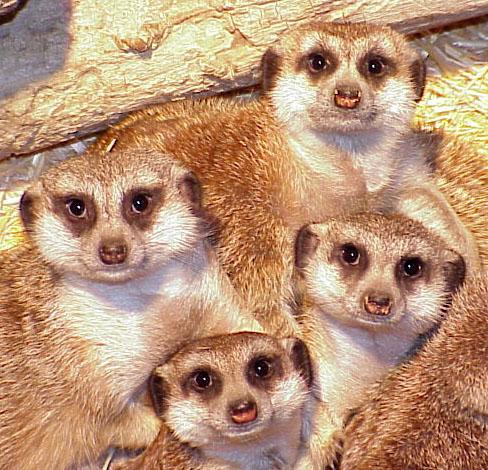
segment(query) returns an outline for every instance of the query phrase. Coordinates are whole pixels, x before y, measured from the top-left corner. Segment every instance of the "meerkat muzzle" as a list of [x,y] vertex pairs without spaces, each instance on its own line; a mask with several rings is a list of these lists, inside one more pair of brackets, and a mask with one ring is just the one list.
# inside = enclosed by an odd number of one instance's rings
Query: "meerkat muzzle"
[[334,89],[334,102],[337,107],[345,109],[352,109],[356,108],[359,104],[361,99],[361,90],[339,89]]
[[244,401],[236,405],[231,407],[230,413],[233,422],[237,424],[245,424],[254,421],[257,417],[257,405],[253,402]]
[[384,316],[389,315],[392,303],[390,298],[385,296],[366,296],[364,300],[364,307],[367,312],[373,315]]

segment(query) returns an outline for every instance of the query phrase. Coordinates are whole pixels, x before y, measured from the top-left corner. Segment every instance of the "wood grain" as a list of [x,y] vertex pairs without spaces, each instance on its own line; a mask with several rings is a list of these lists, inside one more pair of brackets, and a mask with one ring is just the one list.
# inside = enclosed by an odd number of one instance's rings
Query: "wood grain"
[[259,80],[259,60],[265,49],[290,27],[314,20],[364,20],[390,24],[401,31],[409,33],[488,13],[488,0],[436,0],[428,1],[395,0],[335,0],[326,2],[315,0],[124,0],[29,0],[12,21],[0,25],[0,157],[31,152],[102,128],[123,114],[148,104],[200,94],[211,94],[254,84]]

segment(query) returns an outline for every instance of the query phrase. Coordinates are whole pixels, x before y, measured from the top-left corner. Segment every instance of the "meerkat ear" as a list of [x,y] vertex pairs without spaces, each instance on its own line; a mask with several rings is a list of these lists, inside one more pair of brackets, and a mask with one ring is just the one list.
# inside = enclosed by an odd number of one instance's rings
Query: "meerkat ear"
[[289,337],[281,340],[283,347],[287,350],[294,365],[306,382],[307,386],[311,385],[313,378],[311,361],[308,349],[304,342],[297,338]]
[[192,171],[188,171],[181,177],[178,183],[178,188],[181,194],[191,205],[193,209],[200,210],[202,203],[202,195],[201,186],[199,181]]
[[166,381],[163,377],[162,372],[163,367],[157,367],[149,379],[148,387],[151,398],[155,411],[158,416],[162,416],[166,408],[166,397],[168,393],[168,386]]
[[295,266],[300,269],[305,268],[309,264],[317,249],[320,242],[319,238],[311,229],[310,225],[306,225],[300,229],[297,235],[295,243]]
[[276,46],[272,46],[267,50],[263,56],[261,61],[262,79],[262,91],[265,93],[269,92],[275,85],[275,80],[281,66],[282,58]]
[[462,256],[455,252],[451,250],[447,250],[447,261],[444,263],[443,268],[445,279],[447,291],[453,294],[461,287],[465,280],[466,268],[465,262]]
[[419,54],[416,59],[410,64],[410,72],[413,84],[416,97],[416,101],[420,101],[423,95],[426,79],[426,64],[424,60]]
[[21,219],[25,229],[28,230],[31,228],[35,218],[35,205],[38,198],[34,190],[29,189],[24,192],[20,200],[19,207]]

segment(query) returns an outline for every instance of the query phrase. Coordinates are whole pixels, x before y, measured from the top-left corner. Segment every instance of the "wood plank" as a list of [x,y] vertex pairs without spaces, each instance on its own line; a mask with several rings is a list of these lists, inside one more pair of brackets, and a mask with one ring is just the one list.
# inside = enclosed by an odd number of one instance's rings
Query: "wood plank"
[[11,21],[0,25],[0,157],[31,152],[100,129],[123,114],[147,104],[200,94],[216,93],[254,84],[259,80],[259,60],[265,49],[290,27],[314,20],[364,20],[390,24],[401,31],[409,33],[488,13],[488,0],[434,0],[427,2],[408,0],[335,0],[331,1],[299,0],[124,0],[29,0]]

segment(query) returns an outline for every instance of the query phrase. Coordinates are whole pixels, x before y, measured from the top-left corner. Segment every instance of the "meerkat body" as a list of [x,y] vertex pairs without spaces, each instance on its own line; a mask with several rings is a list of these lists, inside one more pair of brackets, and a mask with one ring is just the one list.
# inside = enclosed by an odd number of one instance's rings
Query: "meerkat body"
[[430,339],[412,360],[395,370],[383,381],[374,387],[367,396],[367,401],[352,418],[346,427],[344,439],[344,453],[341,466],[344,470],[359,470],[377,468],[388,470],[435,468],[439,470],[488,469],[488,336],[486,316],[488,311],[488,281],[486,276],[468,280],[454,300],[448,316],[434,336]]
[[418,343],[421,336],[439,322],[452,294],[464,278],[464,262],[458,254],[451,251],[440,239],[416,222],[400,216],[386,216],[367,213],[332,220],[323,224],[312,224],[303,228],[297,237],[296,256],[298,282],[304,294],[299,315],[303,339],[309,348],[314,372],[314,394],[323,405],[323,410],[317,414],[311,443],[312,463],[306,463],[313,468],[322,468],[322,452],[330,458],[334,457],[333,433],[340,429],[351,408],[361,403],[367,390],[391,368],[403,360]]
[[[264,61],[265,89],[283,129],[286,141],[300,159],[308,162],[310,167],[324,172],[324,162],[328,163],[329,180],[323,180],[333,191],[326,191],[332,194],[343,189],[347,195],[354,196],[354,188],[363,190],[359,195],[368,201],[367,209],[385,212],[399,212],[426,225],[464,257],[469,273],[480,270],[478,246],[471,233],[463,224],[437,186],[431,160],[432,149],[425,135],[414,130],[411,124],[415,100],[421,98],[425,77],[424,66],[420,58],[401,36],[387,28],[364,24],[355,26],[332,24],[310,26],[287,36],[275,47],[268,51]],[[328,210],[328,217],[340,213]],[[350,212],[347,205],[342,205],[342,209]],[[480,200],[480,211],[486,211]],[[324,219],[311,217],[308,221]]]
[[434,171],[434,177],[437,185],[461,220],[474,236],[478,246],[481,263],[485,272],[488,268],[488,240],[486,226],[488,218],[488,161],[486,157],[480,154],[471,146],[466,143],[448,136],[431,134],[430,138],[434,137],[435,142],[429,145],[435,148],[431,159]]
[[[393,202],[401,199],[403,209],[414,217],[430,219],[434,213],[437,225],[433,226],[447,238],[454,232],[453,245],[461,244],[476,265],[477,253],[470,236],[458,222],[454,214],[433,189],[432,170],[426,162],[425,150],[412,135],[410,124],[416,99],[420,95],[423,82],[423,70],[420,58],[408,45],[404,38],[388,28],[364,24],[324,24],[307,26],[285,36],[281,42],[267,53],[263,60],[264,94],[260,100],[238,103],[219,98],[197,101],[186,101],[156,106],[135,113],[107,132],[88,152],[99,153],[114,143],[122,148],[154,148],[171,155],[193,171],[202,182],[205,208],[219,221],[218,256],[233,284],[253,309],[268,332],[290,334],[298,328],[289,312],[284,314],[290,299],[290,281],[293,269],[293,243],[296,231],[305,223],[322,220],[326,217],[366,210],[393,210]],[[427,186],[427,194],[411,188],[400,195],[406,180],[410,181],[414,174],[415,186]],[[417,194],[422,195],[421,201],[414,202]]]
[[157,435],[160,423],[151,407],[138,401],[152,369],[185,341],[206,335],[259,327],[239,306],[226,277],[222,275],[207,240],[209,232],[198,212],[198,183],[191,174],[163,157],[149,153],[127,154],[114,152],[97,158],[75,157],[48,171],[21,199],[21,212],[29,236],[25,245],[6,255],[0,266],[0,347],[2,351],[0,369],[0,468],[65,468],[94,460],[109,446],[144,447]]
[[279,340],[257,333],[237,333],[237,334],[207,338],[187,345],[156,371],[150,385],[155,406],[166,424],[157,440],[135,462],[115,468],[145,468],[150,469],[177,468],[209,470],[251,470],[292,469],[297,458],[307,416],[308,392],[311,377],[307,350],[300,340],[289,338]]

